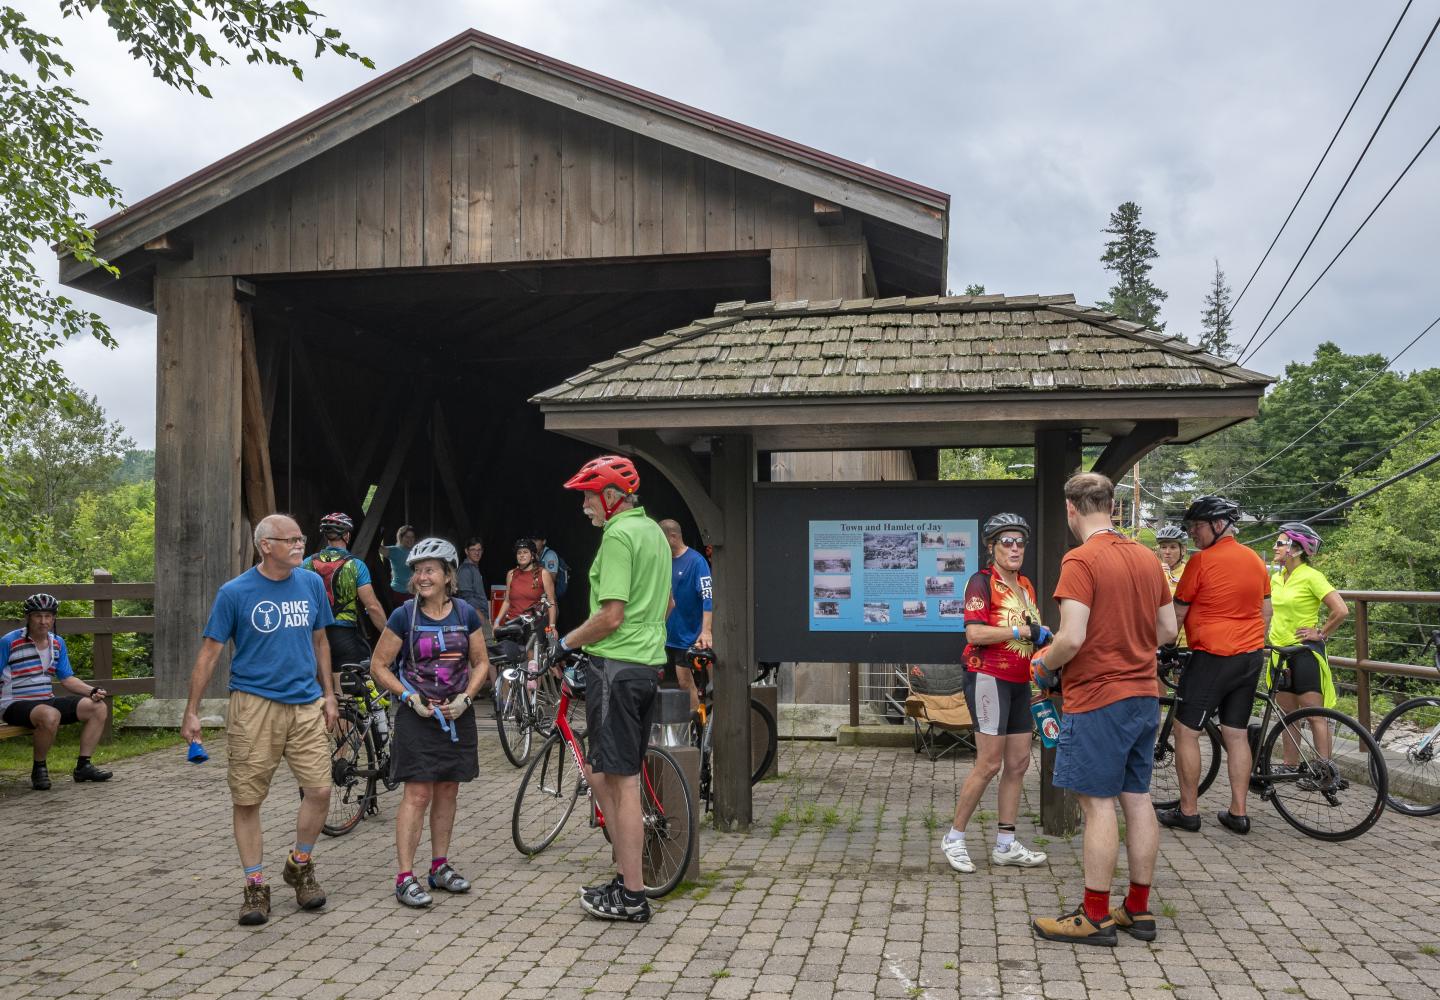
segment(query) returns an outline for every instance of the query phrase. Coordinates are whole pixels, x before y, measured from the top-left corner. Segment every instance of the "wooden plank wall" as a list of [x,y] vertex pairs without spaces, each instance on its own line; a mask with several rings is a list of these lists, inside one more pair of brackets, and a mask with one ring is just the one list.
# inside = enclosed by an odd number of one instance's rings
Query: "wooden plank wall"
[[[246,307],[235,301],[231,278],[178,279],[160,276],[156,281],[157,327],[156,525],[156,558],[154,662],[157,698],[183,698],[187,695],[189,674],[217,588],[236,573],[244,526],[241,513],[243,340],[248,321]],[[228,653],[209,690],[213,697],[224,693],[228,676]]]
[[851,277],[864,251],[858,216],[828,227],[817,224],[813,197],[476,78],[452,88],[183,227],[183,237],[193,243],[193,257],[176,272],[187,275],[258,274],[681,254],[775,248],[824,248],[814,253],[790,253],[776,265],[792,277],[778,283],[789,298],[806,285],[829,297],[859,295]]

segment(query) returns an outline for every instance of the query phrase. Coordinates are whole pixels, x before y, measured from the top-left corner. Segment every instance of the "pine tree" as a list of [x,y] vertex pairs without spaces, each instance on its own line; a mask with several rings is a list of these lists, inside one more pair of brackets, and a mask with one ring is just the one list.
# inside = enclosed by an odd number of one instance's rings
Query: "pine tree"
[[1141,209],[1136,203],[1127,201],[1110,215],[1109,226],[1103,231],[1112,236],[1101,259],[1107,269],[1115,273],[1118,282],[1109,289],[1110,301],[1098,303],[1099,307],[1126,319],[1156,330],[1164,330],[1165,324],[1159,320],[1160,305],[1169,295],[1150,282],[1151,260],[1159,256],[1155,246],[1156,233],[1140,226]]
[[1237,351],[1237,346],[1228,338],[1233,324],[1230,315],[1231,289],[1226,282],[1224,273],[1216,259],[1213,279],[1205,299],[1202,321],[1203,332],[1199,341],[1202,350],[1219,357],[1229,357]]
[[968,296],[977,296],[986,294],[985,285],[977,283],[972,283],[966,286],[964,294]]

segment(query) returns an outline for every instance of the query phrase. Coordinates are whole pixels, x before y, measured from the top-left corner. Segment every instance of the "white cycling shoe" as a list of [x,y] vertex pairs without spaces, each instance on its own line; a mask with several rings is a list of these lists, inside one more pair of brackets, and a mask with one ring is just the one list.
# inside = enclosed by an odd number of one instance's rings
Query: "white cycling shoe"
[[1048,859],[1048,855],[1043,852],[1031,850],[1022,845],[1019,841],[1015,840],[1010,843],[1007,849],[1003,850],[996,848],[992,850],[991,859],[993,865],[1004,866],[1035,867],[1045,863]]
[[941,849],[948,863],[955,871],[966,874],[974,873],[976,868],[963,841],[954,841],[942,840]]

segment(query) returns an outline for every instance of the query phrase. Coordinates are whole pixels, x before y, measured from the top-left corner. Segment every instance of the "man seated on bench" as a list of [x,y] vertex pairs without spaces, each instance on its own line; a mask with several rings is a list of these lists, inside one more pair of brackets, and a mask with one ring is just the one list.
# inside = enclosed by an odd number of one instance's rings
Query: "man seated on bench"
[[[0,636],[0,718],[7,724],[33,729],[33,749],[32,788],[46,791],[52,786],[45,761],[61,724],[84,723],[80,738],[80,752],[73,775],[75,782],[110,780],[112,773],[95,767],[90,758],[101,737],[108,712],[105,690],[74,676],[64,641],[53,633],[59,601],[51,595],[39,592],[24,600],[25,626]],[[52,684],[57,682],[73,695],[69,697],[53,697]]]

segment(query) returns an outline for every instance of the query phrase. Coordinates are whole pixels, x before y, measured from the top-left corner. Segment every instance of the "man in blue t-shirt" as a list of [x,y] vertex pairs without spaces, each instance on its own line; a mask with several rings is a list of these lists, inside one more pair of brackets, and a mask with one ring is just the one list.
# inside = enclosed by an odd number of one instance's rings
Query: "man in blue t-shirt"
[[687,654],[692,647],[712,649],[712,587],[710,567],[703,555],[685,545],[680,526],[676,521],[667,519],[659,522],[672,552],[672,609],[667,618],[667,680],[671,672],[679,686],[689,692],[693,712],[699,708],[699,694]]
[[293,517],[276,513],[259,521],[253,538],[261,563],[223,585],[216,596],[192,672],[189,695],[181,731],[184,738],[194,742],[201,737],[200,704],[226,642],[233,643],[226,728],[229,784],[232,800],[234,832],[246,880],[239,924],[258,925],[269,919],[270,889],[264,882],[260,809],[280,760],[285,759],[303,792],[294,847],[282,871],[302,910],[323,908],[327,896],[316,881],[311,853],[328,811],[331,787],[331,763],[326,731],[336,727],[339,718],[325,629],[334,621],[323,583],[318,574],[301,568],[305,539]]

